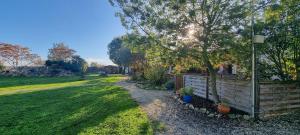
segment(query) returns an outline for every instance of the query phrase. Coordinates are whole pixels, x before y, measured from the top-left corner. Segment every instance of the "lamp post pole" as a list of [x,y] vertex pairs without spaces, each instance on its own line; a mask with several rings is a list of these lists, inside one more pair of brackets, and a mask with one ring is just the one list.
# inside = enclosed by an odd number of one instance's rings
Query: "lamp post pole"
[[257,44],[260,43],[260,44],[264,43],[264,41],[265,37],[262,35],[255,35],[254,24],[254,8],[255,0],[251,0],[251,33],[252,55],[252,116],[255,120],[258,119],[259,109],[259,79],[257,71],[258,67],[257,60],[258,62],[257,55],[257,49],[256,42]]
[[257,79],[257,51],[256,49],[254,37],[255,37],[254,28],[254,8],[255,0],[251,0],[251,35],[252,53],[252,117],[255,119],[259,118],[258,117],[258,94]]

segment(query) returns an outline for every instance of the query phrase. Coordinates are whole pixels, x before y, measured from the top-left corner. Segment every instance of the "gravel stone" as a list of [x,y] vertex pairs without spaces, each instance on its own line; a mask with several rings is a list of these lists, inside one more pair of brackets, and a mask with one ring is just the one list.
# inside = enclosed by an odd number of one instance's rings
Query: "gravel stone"
[[207,116],[209,117],[214,117],[216,115],[212,113]]
[[250,120],[252,118],[248,115],[243,115],[243,119],[248,120]]
[[194,110],[194,107],[191,103],[189,106],[190,109]]
[[234,119],[238,117],[234,114],[228,114],[228,117],[232,119]]
[[207,109],[205,108],[200,108],[200,112],[202,113],[206,113],[207,111]]
[[179,99],[180,100],[178,100],[180,104],[181,104],[185,103],[183,101]]

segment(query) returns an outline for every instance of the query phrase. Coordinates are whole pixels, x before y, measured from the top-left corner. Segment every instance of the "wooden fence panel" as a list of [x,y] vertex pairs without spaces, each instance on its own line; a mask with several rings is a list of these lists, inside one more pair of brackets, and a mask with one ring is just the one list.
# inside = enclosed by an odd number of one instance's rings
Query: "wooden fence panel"
[[[259,109],[261,118],[265,117],[270,116],[285,114],[294,110],[300,109],[300,87],[296,84],[287,84],[261,83],[259,90]],[[252,91],[251,93],[252,87],[250,81],[243,81],[231,79],[227,79],[217,78],[217,92],[219,97],[221,101],[228,103],[228,105],[232,107],[246,112],[250,114],[252,113]],[[194,94],[203,98],[206,98],[213,101],[214,100],[212,95],[211,86],[207,81],[207,76],[191,75],[184,75],[184,87],[190,87],[194,88]]]
[[[228,103],[228,105],[234,108],[244,111],[248,113],[251,113],[251,83],[247,81],[242,81],[223,79],[218,79],[217,82],[217,91],[221,101]],[[206,76],[192,75],[184,75],[184,86],[187,87],[192,87],[194,90],[194,94],[200,97],[204,98],[208,98],[208,99],[213,101],[214,99],[212,95],[211,86],[211,85],[206,86],[208,84]]]
[[260,87],[260,116],[263,117],[278,115],[284,114],[288,112],[290,112],[296,109],[300,109],[300,88],[295,84],[275,84],[269,83],[271,84],[261,84]]
[[[251,99],[252,101],[251,94],[251,83],[248,81],[229,80],[227,79],[218,79],[217,84],[217,89],[219,97],[222,102],[228,103],[231,107],[244,111],[248,113],[251,113]],[[211,101],[213,99],[212,97],[211,90],[210,92],[210,97]]]
[[184,85],[185,87],[189,87],[193,88],[194,91],[194,95],[196,95],[203,98],[206,98],[207,92],[207,77],[203,76],[195,75],[184,75]]

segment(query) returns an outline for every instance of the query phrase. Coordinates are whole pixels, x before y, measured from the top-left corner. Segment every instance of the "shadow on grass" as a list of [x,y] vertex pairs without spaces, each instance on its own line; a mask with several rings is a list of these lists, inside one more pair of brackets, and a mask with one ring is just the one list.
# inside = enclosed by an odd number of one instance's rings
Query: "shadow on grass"
[[[83,86],[66,87],[53,90],[49,90],[37,91],[26,93],[0,96],[0,133],[5,134],[76,134],[84,132],[88,132],[88,129],[98,129],[96,130],[90,130],[94,132],[103,130],[106,128],[112,128],[104,133],[115,133],[115,128],[119,127],[121,132],[123,130],[127,132],[133,128],[138,127],[138,132],[147,133],[150,127],[146,125],[150,123],[147,120],[139,121],[142,117],[138,106],[130,97],[126,91],[119,87],[105,84],[96,80],[100,78],[89,78],[89,85]],[[131,118],[140,122],[135,124],[144,125],[141,127],[133,124],[134,127],[122,128],[126,127]],[[111,118],[111,116],[117,125],[113,125],[109,123],[106,123],[106,119]],[[127,116],[128,112],[132,112],[131,116]],[[124,123],[124,125],[119,124],[117,122]],[[126,115],[120,115],[125,113]]]

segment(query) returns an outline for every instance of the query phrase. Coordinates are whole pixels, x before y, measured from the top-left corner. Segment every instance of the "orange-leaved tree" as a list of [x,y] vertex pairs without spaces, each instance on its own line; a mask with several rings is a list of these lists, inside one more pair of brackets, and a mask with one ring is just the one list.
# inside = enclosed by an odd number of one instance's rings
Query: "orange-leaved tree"
[[23,47],[19,45],[15,45],[4,43],[0,43],[0,58],[4,65],[5,65],[18,72],[19,72],[23,69],[21,67],[42,65],[42,62],[41,57],[36,54],[31,53],[31,51],[29,48]]
[[72,58],[74,55],[76,51],[70,48],[66,45],[63,43],[54,43],[53,46],[53,48],[49,49],[48,60],[55,61],[66,61],[64,62],[72,60]]

